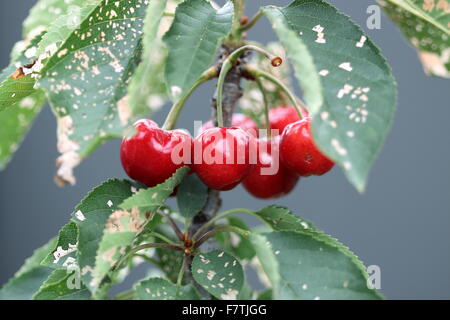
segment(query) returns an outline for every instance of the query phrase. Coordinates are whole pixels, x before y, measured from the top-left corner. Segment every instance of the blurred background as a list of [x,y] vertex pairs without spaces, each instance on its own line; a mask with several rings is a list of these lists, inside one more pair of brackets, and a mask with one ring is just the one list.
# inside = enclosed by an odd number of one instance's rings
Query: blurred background
[[[289,196],[273,201],[263,201],[253,198],[241,187],[222,194],[225,209],[236,207],[261,208],[274,202],[290,207],[296,213],[310,220],[351,248],[366,265],[378,265],[381,269],[381,291],[388,299],[450,299],[450,81],[425,76],[414,49],[407,44],[396,27],[383,15],[380,30],[366,29],[367,7],[375,2],[370,0],[331,1],[332,3],[359,23],[379,46],[391,65],[398,82],[399,102],[393,127],[384,147],[372,170],[367,190],[361,195],[348,183],[339,168],[320,178],[315,177],[303,179]],[[111,177],[124,177],[119,158],[119,140],[110,141],[98,149],[75,170],[78,181],[75,187],[58,188],[53,181],[56,153],[56,122],[48,106],[39,116],[29,134],[7,169],[0,174],[0,287],[11,277],[33,250],[57,234],[59,228],[67,222],[74,207],[92,188]],[[13,44],[21,38],[21,24],[35,1],[0,1],[0,65],[4,68],[9,62],[9,54]],[[194,93],[182,115],[178,125],[193,131],[193,120],[208,120],[210,113],[210,99],[214,91],[213,84],[209,83]],[[265,43],[276,39],[267,20],[263,19],[249,33],[249,38]],[[259,6],[268,4],[287,5],[290,1],[260,0],[248,2],[247,14],[252,16]],[[141,266],[130,278],[124,286],[129,285],[145,274],[146,266]],[[152,117],[161,125],[168,110],[167,106]]]

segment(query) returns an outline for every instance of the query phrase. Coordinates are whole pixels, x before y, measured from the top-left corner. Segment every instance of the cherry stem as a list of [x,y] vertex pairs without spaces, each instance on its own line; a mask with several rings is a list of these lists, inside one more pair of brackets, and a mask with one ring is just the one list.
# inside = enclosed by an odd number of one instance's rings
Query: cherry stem
[[207,232],[197,240],[194,244],[194,249],[198,248],[199,247],[205,242],[214,236],[219,233],[226,232],[233,232],[239,234],[244,237],[248,237],[250,233],[250,232],[240,228],[234,226],[230,226],[228,225],[226,226],[220,226]]
[[293,104],[298,114],[300,119],[303,119],[303,115],[299,104],[299,100],[302,105],[305,105],[305,103],[295,96],[285,84],[280,80],[275,77],[269,73],[264,71],[247,65],[246,67],[245,65],[245,71],[251,74],[255,79],[259,78],[263,78],[274,84],[280,88],[280,89],[286,93]]
[[120,259],[114,268],[116,271],[120,266],[124,261],[125,261],[132,255],[141,250],[143,250],[149,248],[163,248],[167,249],[180,251],[184,251],[184,249],[182,246],[170,244],[162,243],[146,243],[148,244],[143,244],[136,247],[132,249],[125,255]]
[[184,255],[182,263],[177,279],[177,287],[178,285],[177,292],[177,296],[180,288],[182,284],[182,282],[184,275],[188,260],[188,255]]
[[155,232],[151,232],[147,235],[154,237],[155,238],[157,238],[169,244],[175,244],[173,245],[177,244],[171,240],[163,235]]
[[166,130],[172,130],[175,126],[181,112],[186,102],[192,93],[202,84],[218,76],[218,71],[217,66],[213,66],[205,71],[188,91],[185,92],[174,104],[168,114],[162,128]]
[[174,221],[173,220],[168,214],[164,213],[163,214],[163,215],[167,220],[172,229],[173,229],[179,240],[183,242],[185,238],[185,236],[181,231]]
[[256,51],[262,54],[266,57],[271,60],[273,66],[276,67],[280,66],[282,62],[281,58],[272,54],[261,48],[253,45],[245,45],[240,47],[231,53],[225,60],[222,65],[221,70],[219,76],[217,87],[217,122],[219,127],[223,127],[223,106],[222,108],[223,100],[223,88],[226,76],[233,67],[238,58],[246,51],[251,50]]
[[269,116],[269,107],[267,98],[266,91],[262,82],[260,78],[255,78],[257,85],[263,96],[264,109],[265,117],[265,122],[267,139],[270,140],[271,138],[271,132]]
[[253,18],[239,29],[239,30],[241,33],[246,31],[250,29],[258,22],[260,18],[264,15],[262,11],[261,10],[256,13],[256,14]]
[[209,220],[209,221],[202,225],[193,236],[192,239],[196,242],[197,242],[199,237],[207,231],[215,222],[224,218],[232,214],[242,212],[242,213],[246,213],[251,215],[255,215],[254,212],[248,209],[240,208],[236,209],[225,211],[215,216]]

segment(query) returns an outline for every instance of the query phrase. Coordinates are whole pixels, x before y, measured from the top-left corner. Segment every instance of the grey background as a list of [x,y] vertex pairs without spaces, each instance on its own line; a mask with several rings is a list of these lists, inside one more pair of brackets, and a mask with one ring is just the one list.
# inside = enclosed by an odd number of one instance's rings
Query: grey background
[[[365,26],[367,6],[374,3],[368,0],[334,0],[334,4],[358,22],[381,48],[391,65],[398,81],[399,101],[395,122],[383,150],[373,168],[366,194],[359,195],[346,180],[339,168],[324,177],[304,179],[290,195],[275,202],[289,207],[339,239],[359,255],[366,265],[380,265],[382,273],[382,293],[391,299],[450,299],[450,165],[450,89],[448,80],[426,77],[417,59],[415,51],[408,45],[394,26],[383,16],[381,30],[367,30]],[[55,120],[47,107],[38,118],[29,134],[8,168],[0,174],[0,285],[7,281],[34,249],[56,234],[61,226],[68,221],[72,209],[90,189],[110,177],[124,177],[118,157],[119,141],[110,141],[96,151],[76,171],[78,182],[75,187],[59,188],[53,184],[54,160],[57,155],[55,144]],[[21,37],[21,23],[34,1],[0,1],[0,65],[7,66],[10,48]],[[209,116],[209,101],[214,89],[211,83],[197,91],[189,101],[179,125],[192,130],[193,120],[206,120]],[[257,209],[273,202],[254,199],[239,187],[230,192],[223,193],[224,209],[239,206]],[[250,38],[265,42],[276,39],[267,21],[262,19],[249,34]],[[288,1],[254,1],[248,1],[248,15],[257,11],[257,5],[273,4],[286,5]],[[168,109],[164,109],[153,117],[161,124]],[[143,274],[145,270],[138,270],[136,277]]]

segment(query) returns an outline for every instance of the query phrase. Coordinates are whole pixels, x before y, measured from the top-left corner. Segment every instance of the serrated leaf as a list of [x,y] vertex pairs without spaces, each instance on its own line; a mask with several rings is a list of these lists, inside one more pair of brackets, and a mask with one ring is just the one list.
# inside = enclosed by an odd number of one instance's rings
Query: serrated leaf
[[215,10],[207,0],[188,0],[178,6],[173,23],[171,27],[164,37],[169,52],[166,64],[165,73],[167,84],[172,100],[176,100],[182,94],[192,87],[192,86],[202,73],[212,64],[221,39],[227,35],[231,30],[233,19],[233,4],[229,0],[222,9]]
[[77,224],[79,232],[78,235],[77,258],[81,274],[82,282],[91,290],[96,287],[95,283],[92,283],[97,253],[100,242],[102,239],[106,223],[112,212],[119,209],[118,206],[124,200],[132,195],[132,188],[134,191],[134,187],[129,181],[112,179],[107,181],[95,188],[76,206],[72,220]]
[[[241,260],[246,260],[250,261],[256,254],[252,244],[247,237],[244,237],[240,235],[231,232],[229,233],[221,233],[216,235],[216,239],[221,243],[224,249],[225,249]],[[239,227],[240,229],[250,231],[249,227],[244,221],[239,218],[234,216],[231,216],[227,218],[229,226]]]
[[[84,285],[80,285],[82,284],[75,278],[80,276],[75,271],[71,272],[64,269],[55,269],[49,277],[40,288],[38,292],[33,296],[33,300],[87,300],[91,298],[91,295]],[[77,288],[78,284],[80,286]]]
[[[12,60],[8,67],[3,70],[0,75],[0,112],[5,110],[11,108],[26,97],[37,91],[34,89],[35,81],[32,69],[28,67],[26,76],[23,68],[25,65],[29,65],[36,56],[36,49],[43,36],[42,33],[35,36],[23,50],[22,49],[16,59]],[[12,77],[18,69],[19,67],[22,73],[16,77]]]
[[150,1],[144,22],[143,47],[143,58],[137,69],[132,77],[128,88],[129,104],[133,116],[141,115],[160,108],[166,99],[166,87],[164,81],[160,81],[164,76],[164,63],[167,55],[167,51],[160,34],[160,24],[167,6],[167,0]]
[[71,0],[70,5],[65,8],[64,7],[65,13],[57,16],[53,22],[48,26],[46,34],[43,36],[42,40],[39,44],[37,51],[37,55],[39,56],[51,50],[51,55],[68,39],[71,34],[79,28],[81,24],[96,8],[101,1],[102,0]]
[[170,196],[177,185],[181,183],[186,174],[189,172],[190,168],[185,166],[178,169],[172,176],[164,182],[152,188],[142,189],[134,195],[123,202],[120,207],[126,210],[130,210],[134,208],[138,209],[143,212],[148,212],[153,211],[160,207],[166,199]]
[[379,2],[390,19],[394,21],[399,27],[404,35],[413,46],[417,49],[419,57],[427,74],[446,78],[450,78],[450,1],[446,0],[434,1],[413,0],[409,1],[403,0],[388,0]]
[[56,244],[48,255],[42,260],[41,265],[51,268],[56,269],[66,269],[70,264],[76,263],[77,251],[78,228],[75,222],[71,221],[63,227],[60,231],[58,235]]
[[[136,238],[144,231],[147,223],[152,220],[157,211],[164,203],[189,170],[189,167],[182,167],[175,172],[172,177],[168,179],[163,183],[151,188],[142,190],[124,201],[119,206],[126,210],[114,210],[108,219],[98,248],[91,287],[95,291],[112,269],[116,267],[116,263],[123,257]],[[142,206],[143,201],[146,203]]]
[[139,282],[134,288],[136,293],[139,300],[199,300],[200,298],[194,287],[190,285],[179,287],[165,279],[159,278],[152,278]]
[[40,287],[52,272],[52,270],[46,267],[40,265],[40,263],[52,249],[56,243],[56,238],[51,240],[46,244],[33,252],[32,256],[25,260],[24,264],[16,273],[12,279],[0,289],[0,300],[26,300],[31,299],[34,293],[37,292]]
[[180,213],[183,217],[188,218],[192,218],[197,215],[204,206],[207,200],[208,195],[207,192],[207,187],[200,179],[196,174],[190,174],[185,177],[179,186],[177,190],[177,202]]
[[53,110],[60,120],[59,133],[58,138],[61,143],[65,142],[65,148],[59,152],[75,154],[82,158],[86,156],[91,152],[103,141],[108,138],[121,136],[123,128],[129,121],[129,109],[125,96],[129,80],[139,62],[141,51],[140,41],[142,32],[143,22],[148,2],[144,0],[127,0],[109,1],[103,0],[87,18],[81,23],[80,28],[73,32],[60,48],[48,61],[42,71],[42,76],[38,83],[46,92]]
[[315,142],[322,151],[341,166],[350,182],[360,191],[364,190],[370,169],[387,135],[394,115],[396,100],[396,84],[389,67],[379,50],[357,25],[329,4],[323,1],[296,0],[286,8],[267,7],[263,9],[286,50],[303,90],[308,110],[312,117],[312,131]]
[[0,170],[4,169],[7,165],[15,152],[19,147],[29,130],[35,118],[43,108],[46,100],[44,93],[40,90],[38,90],[8,108],[0,113]]
[[296,215],[286,207],[274,205],[272,205],[255,212],[255,216],[256,216],[262,220],[271,227],[274,231],[292,231],[313,230],[317,230],[313,223],[302,218]]
[[226,252],[218,250],[216,250],[209,252],[196,255],[192,263],[192,273],[195,280],[198,283],[211,294],[217,298],[223,300],[236,300],[244,284],[244,274],[242,266],[236,258]]
[[[32,35],[38,32],[38,33],[45,30],[56,20],[62,15],[66,15],[72,6],[78,6],[82,4],[82,0],[39,0],[31,9],[28,16],[25,20],[23,24],[23,38],[27,39]],[[84,1],[88,2],[89,0]]]
[[299,232],[285,231],[280,231],[259,235],[253,234],[249,237],[255,247],[258,258],[272,285],[274,299],[299,299],[303,300],[352,299],[381,299],[380,295],[375,290],[367,288],[367,274],[365,268],[358,258],[347,248],[334,239],[322,233],[306,231]]

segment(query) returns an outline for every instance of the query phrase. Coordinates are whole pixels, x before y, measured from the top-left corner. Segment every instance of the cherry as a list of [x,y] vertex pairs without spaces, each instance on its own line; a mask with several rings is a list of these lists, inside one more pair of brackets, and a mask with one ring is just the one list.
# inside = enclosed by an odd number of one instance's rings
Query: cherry
[[201,180],[209,187],[213,189],[222,191],[231,190],[241,182],[250,171],[253,166],[249,162],[250,147],[254,140],[252,136],[240,128],[234,127],[230,128],[220,127],[214,127],[203,131],[194,141],[194,155],[193,168]]
[[312,138],[310,124],[311,120],[310,116],[288,125],[283,132],[280,143],[280,152],[281,158],[284,164],[301,176],[322,175],[331,170],[334,165],[334,163],[319,151]]
[[[295,107],[291,106],[287,107],[280,106],[270,110],[269,113],[270,128],[279,130],[279,134],[281,135],[286,126],[301,119],[299,117]],[[302,115],[307,116],[307,111],[302,108]]]
[[244,187],[249,193],[258,198],[266,199],[271,198],[278,198],[291,192],[298,182],[299,178],[296,174],[280,163],[279,152],[279,144],[280,136],[276,136],[269,140],[265,138],[257,140],[258,154],[257,163],[248,176],[244,179],[243,184]]
[[[152,187],[163,182],[167,179],[171,177],[176,170],[186,164],[190,163],[190,159],[191,155],[184,155],[184,149],[181,149],[176,159],[171,156],[174,149],[184,146],[190,151],[192,147],[192,139],[190,135],[180,130],[167,131],[160,128],[153,120],[143,119],[136,122],[134,125],[136,132],[132,137],[124,137],[121,144],[120,155],[123,168],[129,177],[149,187]],[[183,162],[183,156],[188,156],[189,161]]]
[[[234,113],[232,117],[232,127],[238,127],[251,134],[257,137],[258,135],[258,127],[256,123],[250,118],[240,113]],[[207,122],[200,128],[198,134],[202,134],[205,130],[214,127],[212,122],[211,120]]]

